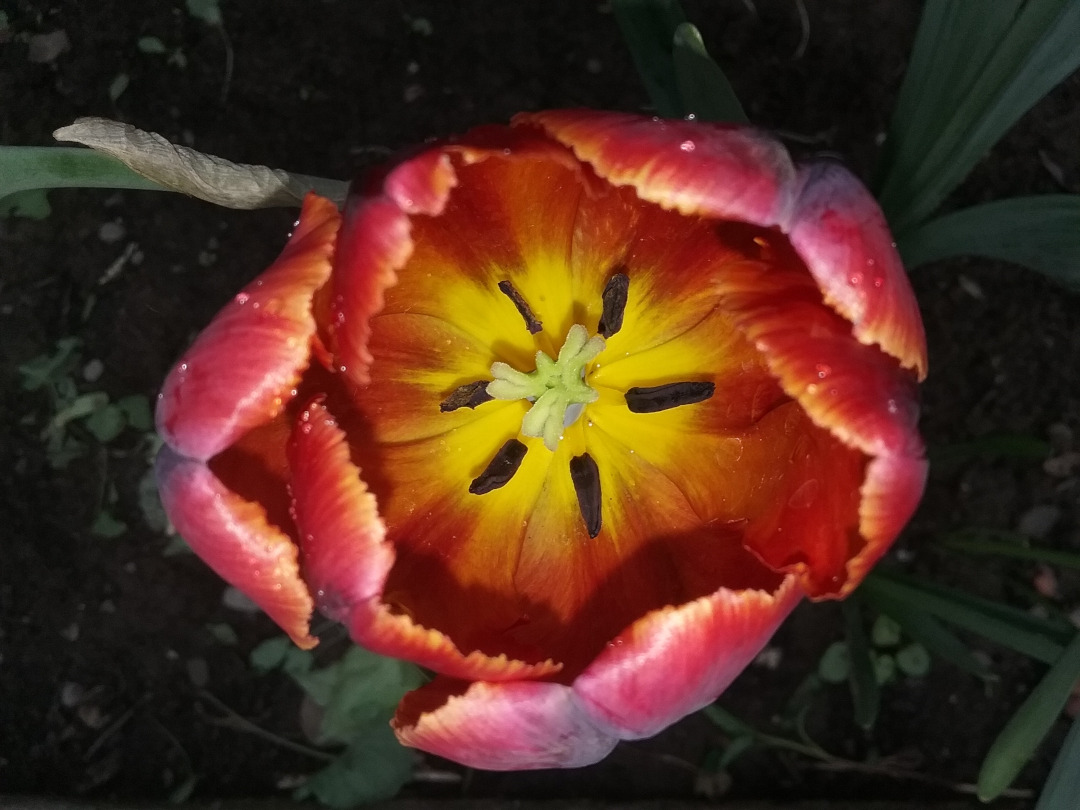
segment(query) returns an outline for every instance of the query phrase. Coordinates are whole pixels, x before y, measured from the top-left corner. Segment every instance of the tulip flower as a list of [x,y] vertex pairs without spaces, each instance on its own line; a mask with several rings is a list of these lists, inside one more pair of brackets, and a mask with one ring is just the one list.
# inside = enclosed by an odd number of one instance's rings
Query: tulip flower
[[927,466],[917,427],[917,383],[926,372],[925,340],[918,309],[880,210],[855,177],[833,161],[796,165],[781,145],[756,129],[585,111],[530,113],[423,149],[355,185],[343,211],[311,195],[280,258],[232,300],[186,352],[165,383],[156,415],[165,444],[157,472],[167,513],[198,555],[256,602],[303,648],[315,644],[308,624],[314,609],[346,625],[354,641],[375,652],[413,661],[436,675],[403,699],[392,725],[403,743],[488,770],[571,767],[599,761],[619,740],[647,737],[712,701],[754,657],[801,598],[841,598],[851,591],[896,538],[922,494]]

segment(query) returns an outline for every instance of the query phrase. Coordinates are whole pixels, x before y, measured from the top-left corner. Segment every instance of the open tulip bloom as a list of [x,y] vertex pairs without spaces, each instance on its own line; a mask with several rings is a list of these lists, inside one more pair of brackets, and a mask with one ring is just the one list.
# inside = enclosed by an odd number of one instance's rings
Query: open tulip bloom
[[303,648],[316,644],[308,625],[314,609],[344,623],[357,644],[429,668],[436,677],[401,701],[393,726],[402,742],[472,766],[503,769],[581,766],[602,759],[619,740],[647,737],[712,701],[754,657],[800,598],[842,597],[852,590],[900,532],[921,496],[927,467],[917,427],[916,385],[926,371],[925,341],[917,306],[882,215],[870,194],[848,171],[831,161],[795,165],[781,145],[756,129],[586,111],[527,114],[421,150],[355,186],[342,214],[330,201],[309,195],[282,257],[231,301],[182,357],[164,385],[156,417],[166,444],[157,465],[164,506],[181,535],[220,575],[250,596]]

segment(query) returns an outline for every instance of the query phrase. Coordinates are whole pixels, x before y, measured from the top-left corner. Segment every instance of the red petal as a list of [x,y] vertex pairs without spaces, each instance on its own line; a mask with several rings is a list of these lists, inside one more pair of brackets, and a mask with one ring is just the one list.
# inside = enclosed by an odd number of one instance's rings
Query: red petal
[[281,412],[308,361],[316,326],[312,312],[312,297],[329,277],[331,256],[341,218],[331,201],[308,194],[295,230],[279,259],[221,311],[176,364],[163,386],[157,409],[157,426],[165,441],[180,454],[203,461],[213,457],[253,427],[268,422]]
[[[494,684],[480,682],[471,684],[463,694],[450,694],[452,684],[442,684],[440,679],[406,696],[394,721],[395,732],[403,743],[472,767],[496,771],[579,767],[594,763],[604,758],[616,744],[617,738],[598,730],[577,704],[569,687],[551,683],[521,682]],[[438,706],[427,710],[433,702]]]
[[853,590],[888,548],[915,511],[924,489],[929,465],[925,459],[902,456],[885,456],[870,462],[861,492],[862,498],[860,509],[860,532],[867,542],[865,547],[847,563],[848,580],[838,595],[845,596]]
[[445,634],[416,625],[408,616],[393,613],[381,600],[386,579],[395,558],[394,546],[384,540],[385,530],[374,498],[360,478],[361,471],[350,459],[345,433],[323,405],[315,402],[301,415],[289,451],[296,521],[300,531],[305,577],[318,596],[320,610],[348,624],[355,640],[374,652],[408,660],[454,677],[495,681],[541,677],[557,673],[562,667],[550,660],[532,664],[501,656],[489,656],[476,651],[465,655]]
[[164,507],[180,534],[197,554],[220,576],[250,597],[302,648],[311,648],[318,642],[307,632],[314,602],[299,575],[296,546],[281,530],[267,522],[265,509],[242,498],[224,486],[204,463],[180,457],[166,446],[159,454],[156,465],[157,479]]
[[725,589],[678,607],[669,607],[649,613],[620,635],[572,685],[580,705],[602,730],[626,739],[652,736],[682,717],[712,702],[734,679],[750,663],[801,598],[793,577],[788,577],[774,594],[757,590],[733,591]]
[[383,181],[384,194],[377,196],[354,196],[347,206],[339,247],[335,259],[333,317],[337,356],[342,365],[338,368],[357,384],[368,383],[368,371],[373,359],[367,345],[371,332],[369,319],[383,308],[385,291],[397,283],[397,271],[403,267],[413,251],[409,213],[440,214],[456,181],[448,156],[440,150],[429,150],[393,169]]
[[786,221],[793,199],[795,170],[783,145],[758,130],[748,127],[645,118],[636,115],[585,110],[563,110],[518,115],[513,125],[535,125],[572,150],[579,159],[591,165],[598,175],[617,186],[631,185],[641,198],[687,215],[701,215],[718,219],[735,219],[766,226]]
[[920,380],[926,377],[927,363],[925,334],[916,301],[883,214],[872,196],[855,176],[838,164],[824,162],[799,167],[801,189],[790,224],[785,227],[793,245],[822,290],[826,302],[852,323],[855,336],[863,343],[878,345],[908,368],[917,370]]
[[360,478],[360,471],[350,461],[345,435],[321,403],[314,403],[301,413],[288,448],[294,516],[299,531],[305,579],[319,596],[319,609],[336,620],[345,621],[352,607],[379,595],[394,559],[393,547],[384,542],[385,530],[375,499]]

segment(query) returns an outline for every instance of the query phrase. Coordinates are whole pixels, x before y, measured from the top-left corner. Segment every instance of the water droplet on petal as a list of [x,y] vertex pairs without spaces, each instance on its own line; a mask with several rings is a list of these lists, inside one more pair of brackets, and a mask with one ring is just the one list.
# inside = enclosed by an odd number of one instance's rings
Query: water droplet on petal
[[685,120],[690,121],[695,121],[697,116],[693,113],[689,113],[685,116]]
[[885,282],[884,283],[884,278],[880,277],[875,277],[873,281],[873,286],[879,289],[883,287]]
[[816,373],[819,379],[825,379],[830,375],[832,371],[831,366],[824,364],[820,363],[815,366]]
[[695,150],[696,146],[695,142],[691,140],[684,140],[680,145],[680,149],[685,152],[692,152]]
[[246,292],[242,292],[235,295],[235,300],[238,305],[242,305],[246,304],[250,297]]
[[864,279],[863,273],[856,272],[851,274],[849,278],[849,282],[851,286],[858,286],[863,283]]

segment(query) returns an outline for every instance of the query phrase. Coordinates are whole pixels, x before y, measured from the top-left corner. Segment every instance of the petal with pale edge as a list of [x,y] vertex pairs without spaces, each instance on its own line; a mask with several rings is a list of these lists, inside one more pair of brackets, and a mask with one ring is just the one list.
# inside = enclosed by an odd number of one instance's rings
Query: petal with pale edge
[[397,272],[405,263],[413,250],[409,214],[437,215],[441,212],[456,181],[449,157],[438,149],[432,149],[397,166],[383,180],[383,193],[378,196],[353,195],[346,208],[342,232],[334,262],[333,333],[340,370],[358,385],[369,382],[369,368],[373,360],[368,344],[371,333],[369,319],[383,308],[385,290],[397,283]]
[[768,226],[788,220],[795,186],[795,168],[781,143],[757,130],[747,127],[641,117],[636,115],[587,110],[560,110],[520,114],[513,119],[512,126],[538,125],[554,139],[571,148],[579,159],[591,165],[598,175],[616,186],[632,185],[640,198],[683,214],[744,221]]
[[497,771],[579,767],[599,762],[614,748],[618,738],[597,728],[579,706],[571,689],[561,684],[533,682],[492,683],[476,682],[459,692],[461,685],[437,680],[406,696],[393,722],[396,733],[403,743],[472,767]]
[[195,552],[220,576],[248,596],[280,626],[302,648],[312,648],[317,642],[307,631],[314,602],[299,574],[296,546],[286,534],[267,521],[264,508],[241,497],[226,487],[204,463],[179,456],[166,446],[157,456],[156,473],[163,504],[177,530]]
[[878,345],[908,368],[916,370],[920,380],[925,378],[927,369],[926,341],[918,306],[883,214],[873,197],[857,178],[841,165],[824,161],[800,167],[798,177],[800,191],[790,222],[784,225],[793,246],[822,290],[826,302],[853,324],[853,333],[862,343]]
[[734,591],[725,589],[677,607],[669,607],[649,613],[617,637],[575,681],[572,687],[583,709],[601,729],[625,739],[650,737],[684,716],[712,702],[755,657],[802,596],[793,577],[786,578],[774,594],[758,590]]
[[340,216],[333,202],[310,194],[305,198],[299,222],[281,255],[271,267],[240,292],[213,320],[176,364],[166,380],[157,406],[157,424],[160,434],[173,449],[187,457],[206,460],[219,453],[247,431],[278,416],[308,364],[316,326],[312,310],[313,294],[328,280]]
[[476,651],[465,654],[443,633],[417,625],[406,615],[393,613],[381,600],[388,573],[396,555],[393,546],[384,539],[385,532],[374,498],[361,479],[361,470],[351,461],[345,433],[323,404],[316,401],[301,413],[290,444],[291,488],[303,555],[305,577],[318,594],[320,610],[348,625],[356,641],[374,652],[408,660],[453,677],[494,681],[544,677],[558,672],[562,667],[549,660],[531,664],[502,656],[488,656]]

